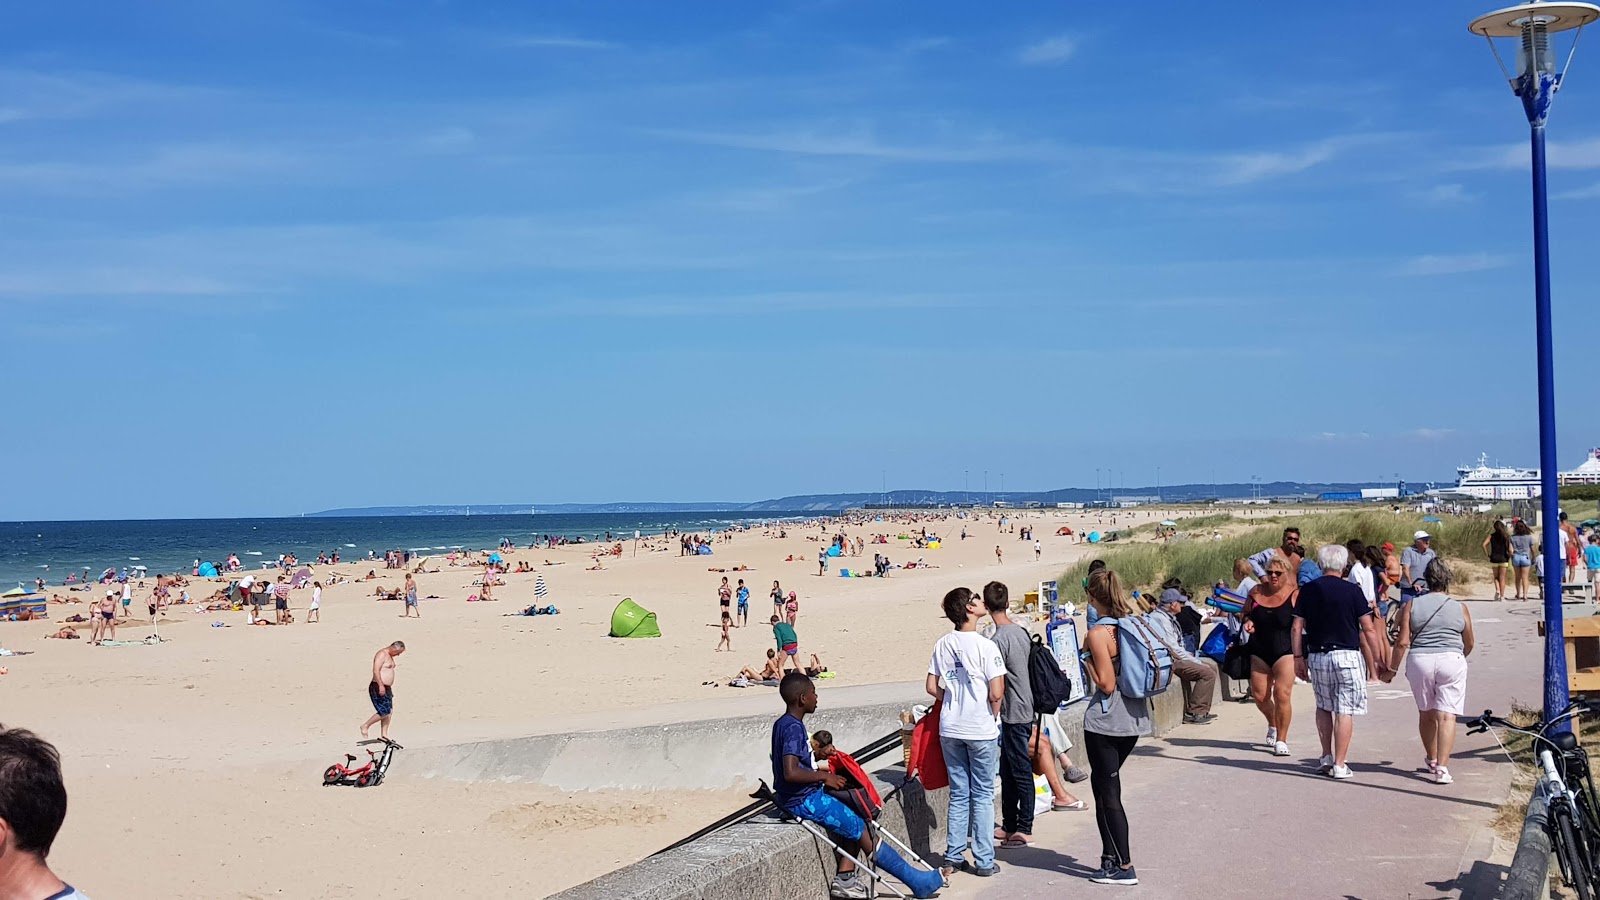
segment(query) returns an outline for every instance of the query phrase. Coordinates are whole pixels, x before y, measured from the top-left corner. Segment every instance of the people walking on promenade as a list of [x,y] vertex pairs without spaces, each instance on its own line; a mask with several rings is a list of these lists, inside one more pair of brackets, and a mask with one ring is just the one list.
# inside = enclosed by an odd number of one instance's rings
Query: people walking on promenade
[[1138,884],[1129,843],[1129,827],[1122,796],[1121,768],[1133,750],[1139,737],[1152,734],[1148,700],[1128,697],[1120,692],[1117,679],[1121,668],[1116,621],[1136,614],[1116,572],[1104,568],[1089,578],[1088,600],[1099,612],[1098,624],[1089,629],[1084,642],[1089,653],[1089,678],[1094,688],[1084,712],[1085,751],[1091,770],[1090,780],[1102,845],[1101,868],[1090,879],[1098,884]]
[[1511,536],[1502,520],[1497,518],[1494,522],[1491,533],[1484,540],[1483,547],[1491,567],[1494,585],[1494,600],[1499,601],[1505,600],[1507,574],[1511,561]]
[[[1339,544],[1327,544],[1318,550],[1318,560],[1324,574],[1301,589],[1295,609],[1292,643],[1296,674],[1310,679],[1316,700],[1316,719],[1322,752],[1318,770],[1336,779],[1348,779],[1354,775],[1346,763],[1356,717],[1367,712],[1366,661],[1379,658],[1380,639],[1375,617],[1359,588],[1342,578],[1348,562],[1348,550]],[[1384,659],[1373,665],[1380,677],[1393,677]]]
[[[959,869],[985,878],[996,873],[993,821],[994,809],[993,792],[998,766],[998,739],[1000,735],[1000,715],[1005,694],[1006,670],[998,645],[975,630],[985,611],[982,599],[967,588],[957,588],[946,594],[941,607],[955,629],[939,639],[934,648],[926,679],[926,692],[942,703],[939,720],[940,744],[949,778],[947,841],[942,868],[946,876]],[[973,860],[968,864],[964,855],[970,844]]]
[[[1031,643],[1029,630],[1009,618],[1009,591],[1003,583],[992,581],[983,587],[982,604],[996,627],[991,638],[999,649],[1005,669],[1005,687],[1000,712],[999,770],[1001,781],[1001,846],[1007,850],[1032,844],[1035,797],[1033,762],[1029,744],[1036,722],[1028,667]],[[974,829],[982,823],[973,822]]]
[[1533,562],[1535,539],[1531,527],[1519,517],[1513,520],[1512,532],[1510,542],[1512,549],[1512,564],[1514,580],[1515,600],[1524,601],[1529,599],[1529,590],[1530,572]]
[[1475,646],[1471,617],[1465,605],[1448,594],[1453,575],[1441,560],[1434,559],[1424,573],[1429,592],[1414,599],[1407,615],[1402,616],[1399,636],[1391,652],[1386,681],[1391,679],[1404,660],[1406,674],[1419,711],[1419,732],[1425,753],[1424,765],[1437,784],[1450,784],[1453,780],[1448,768],[1456,731],[1455,717],[1464,714],[1468,659]]
[[1250,687],[1252,699],[1266,720],[1267,728],[1265,744],[1274,755],[1286,757],[1291,753],[1287,744],[1292,718],[1292,693],[1295,677],[1295,666],[1291,651],[1296,602],[1300,589],[1296,585],[1296,565],[1288,554],[1279,553],[1264,564],[1262,583],[1251,590],[1244,607],[1245,631],[1250,635],[1247,645],[1251,658]]

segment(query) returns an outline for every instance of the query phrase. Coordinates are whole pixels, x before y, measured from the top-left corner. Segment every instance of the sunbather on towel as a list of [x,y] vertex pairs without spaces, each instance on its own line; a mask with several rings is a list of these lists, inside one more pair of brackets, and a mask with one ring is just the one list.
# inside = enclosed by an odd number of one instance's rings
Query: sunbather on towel
[[767,656],[766,661],[762,669],[758,672],[747,666],[740,670],[739,676],[754,681],[763,681],[780,679],[782,675],[782,664],[778,661],[775,649],[769,648],[766,652]]

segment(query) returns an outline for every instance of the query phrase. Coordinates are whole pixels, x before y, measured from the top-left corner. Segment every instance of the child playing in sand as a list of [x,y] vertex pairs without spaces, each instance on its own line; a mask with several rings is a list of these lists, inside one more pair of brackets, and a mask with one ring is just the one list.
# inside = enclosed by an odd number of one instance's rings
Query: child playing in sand
[[[917,898],[929,897],[944,885],[939,872],[915,870],[887,843],[876,845],[861,816],[828,792],[846,789],[848,782],[842,776],[816,770],[812,741],[805,732],[804,717],[815,712],[819,703],[812,679],[793,671],[782,679],[779,690],[787,711],[773,723],[771,743],[774,799],[784,810],[800,818],[819,824],[834,836],[835,841],[861,858],[872,858],[880,868],[906,884]],[[832,897],[866,897],[869,891],[856,871],[855,860],[841,855],[837,874],[829,886]]]
[[730,612],[725,608],[721,612],[720,616],[721,624],[721,636],[716,648],[717,653],[725,649],[731,652],[731,646],[730,629],[732,620]]

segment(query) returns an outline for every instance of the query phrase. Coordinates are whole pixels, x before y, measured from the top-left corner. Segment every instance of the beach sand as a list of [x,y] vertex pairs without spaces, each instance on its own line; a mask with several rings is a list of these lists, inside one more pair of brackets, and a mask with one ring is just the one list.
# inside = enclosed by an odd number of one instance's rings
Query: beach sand
[[[372,600],[374,586],[398,587],[404,575],[367,560],[318,569],[361,576],[376,566],[379,580],[325,589],[320,624],[303,624],[309,589],[294,592],[295,625],[247,628],[243,612],[201,613],[175,606],[164,616],[161,646],[96,647],[42,638],[54,625],[0,623],[0,642],[33,655],[9,658],[10,675],[0,680],[6,725],[32,728],[62,752],[70,796],[69,816],[50,858],[54,868],[93,896],[137,900],[178,897],[413,897],[549,893],[632,861],[747,803],[741,791],[564,793],[538,785],[480,784],[393,778],[375,790],[321,787],[321,771],[349,751],[371,709],[365,693],[373,652],[397,638],[409,647],[398,663],[393,738],[414,747],[555,730],[576,719],[624,726],[667,704],[689,701],[711,716],[720,697],[750,693],[701,683],[726,681],[743,665],[759,667],[771,642],[768,595],[774,578],[801,598],[797,630],[803,655],[818,652],[838,676],[821,687],[915,680],[925,673],[930,645],[948,628],[937,603],[948,589],[1001,579],[1017,601],[1092,548],[1055,535],[1059,526],[1093,524],[1093,513],[1012,513],[1015,524],[1034,524],[1044,555],[987,519],[968,522],[965,542],[956,519],[927,524],[946,539],[941,549],[914,550],[894,536],[914,526],[882,523],[846,527],[849,535],[890,534],[888,547],[868,545],[861,557],[834,559],[827,577],[816,576],[819,528],[790,526],[784,540],[753,529],[716,544],[714,556],[679,557],[675,539],[666,552],[633,551],[633,541],[601,571],[586,571],[594,544],[513,552],[507,561],[535,563],[562,614],[551,617],[503,617],[534,602],[534,574],[508,574],[495,602],[466,603],[479,567],[449,567],[440,556],[418,580],[422,619],[401,620],[402,603]],[[719,568],[745,564],[755,571],[726,574],[751,586],[751,625],[733,632],[734,653],[716,652]],[[608,639],[610,612],[627,595],[658,614],[662,639]],[[939,568],[896,572],[888,579],[840,578],[839,567],[870,569],[875,550],[900,563],[922,557]],[[1145,523],[1163,516],[1158,510],[1123,511],[1122,522]],[[151,632],[148,622],[120,626],[118,637],[138,639]],[[52,606],[53,622],[84,607]]]

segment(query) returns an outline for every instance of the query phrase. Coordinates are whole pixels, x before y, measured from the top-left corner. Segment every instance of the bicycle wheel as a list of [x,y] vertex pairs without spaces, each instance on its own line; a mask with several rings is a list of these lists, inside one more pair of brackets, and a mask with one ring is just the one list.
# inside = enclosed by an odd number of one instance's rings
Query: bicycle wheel
[[1580,900],[1594,900],[1590,862],[1587,848],[1582,842],[1572,807],[1564,799],[1550,806],[1550,836],[1564,882],[1575,891]]

